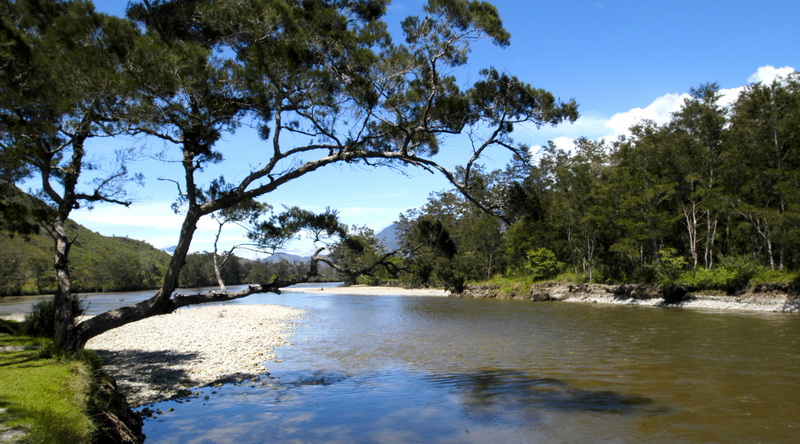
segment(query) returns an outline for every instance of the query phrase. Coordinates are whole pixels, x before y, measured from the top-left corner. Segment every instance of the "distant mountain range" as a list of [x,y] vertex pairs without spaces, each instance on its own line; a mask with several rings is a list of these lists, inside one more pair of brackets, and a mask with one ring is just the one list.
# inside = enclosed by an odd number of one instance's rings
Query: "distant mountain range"
[[287,253],[279,252],[265,258],[264,260],[265,262],[274,263],[285,261],[292,263],[295,262],[306,262],[310,260],[311,256],[303,256]]
[[[392,224],[376,234],[376,237],[387,251],[393,251],[399,248],[399,241],[397,224]],[[310,260],[310,256],[304,256],[282,252],[271,255],[262,260],[271,263],[276,263],[284,260],[288,262],[305,262]],[[160,250],[170,254],[174,253],[176,246],[169,247],[163,248]]]

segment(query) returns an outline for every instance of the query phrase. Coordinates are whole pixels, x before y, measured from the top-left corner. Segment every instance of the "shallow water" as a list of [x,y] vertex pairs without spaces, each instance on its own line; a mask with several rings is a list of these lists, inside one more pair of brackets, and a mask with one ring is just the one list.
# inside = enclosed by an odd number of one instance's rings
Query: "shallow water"
[[291,345],[278,348],[278,362],[268,362],[270,376],[241,384],[199,389],[199,396],[149,406],[164,413],[144,423],[149,442],[216,442],[247,443],[266,442],[672,442],[679,441],[756,442],[794,442],[800,434],[800,317],[793,314],[736,313],[584,304],[382,296],[346,296],[290,293],[257,295],[235,303],[268,303],[298,307],[310,312],[297,326]]
[[[150,298],[156,294],[157,290],[144,290],[142,291],[116,292],[102,293],[81,293],[77,295],[84,303],[86,315],[96,315],[117,308],[137,303]],[[28,313],[35,304],[41,301],[53,299],[53,295],[27,295],[25,296],[6,296],[0,297],[0,315]],[[198,291],[215,290],[219,287],[208,287],[199,289],[179,289],[175,291],[188,293]],[[236,291],[245,287],[245,285],[229,286],[228,291]]]

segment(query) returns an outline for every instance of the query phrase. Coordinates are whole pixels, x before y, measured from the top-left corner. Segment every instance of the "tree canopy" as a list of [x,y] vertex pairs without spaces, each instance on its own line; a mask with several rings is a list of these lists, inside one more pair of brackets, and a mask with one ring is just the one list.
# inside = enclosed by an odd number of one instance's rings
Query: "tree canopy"
[[[663,126],[648,121],[631,128],[631,135],[615,141],[576,140],[574,150],[568,151],[550,144],[531,162],[514,161],[503,171],[481,172],[481,188],[470,193],[505,222],[497,226],[476,220],[466,198],[450,192],[433,194],[425,207],[405,215],[400,224],[407,239],[413,238],[416,228],[438,220],[455,241],[457,252],[451,262],[431,267],[427,274],[436,284],[447,284],[448,275],[438,274],[453,263],[468,281],[486,280],[486,267],[477,267],[481,260],[493,259],[492,277],[532,278],[544,264],[562,264],[558,273],[568,273],[571,281],[652,283],[701,290],[739,291],[752,279],[793,283],[800,265],[798,242],[798,166],[798,129],[800,125],[800,78],[796,73],[768,84],[758,83],[747,86],[729,108],[719,105],[720,88],[711,82],[692,89],[682,108]],[[430,262],[430,256],[422,251],[407,259],[421,265]]]
[[[334,163],[358,163],[371,166],[406,165],[443,173],[460,191],[469,194],[482,157],[491,149],[509,150],[520,157],[527,151],[510,137],[516,124],[527,123],[539,126],[577,118],[575,101],[563,102],[509,74],[487,67],[473,85],[457,77],[458,69],[466,65],[471,43],[485,38],[503,47],[510,42],[496,8],[484,1],[430,0],[420,15],[403,20],[404,42],[395,42],[384,19],[386,0],[248,0],[242,1],[156,0],[131,3],[126,20],[96,13],[89,1],[27,1],[4,4],[2,63],[19,58],[27,62],[3,74],[3,161],[18,175],[34,170],[57,216],[50,225],[61,259],[56,261],[59,284],[57,304],[60,345],[75,349],[103,331],[155,314],[166,313],[184,305],[238,297],[261,291],[275,291],[288,281],[264,282],[237,293],[174,295],[199,219],[255,198],[262,198],[282,186]],[[165,185],[179,190],[174,207],[183,217],[179,240],[156,296],[139,304],[103,314],[73,326],[66,300],[70,293],[68,258],[70,238],[62,228],[69,212],[83,202],[129,203],[118,186],[126,177],[125,163],[86,192],[80,191],[82,174],[91,163],[85,152],[85,139],[122,131],[163,140],[184,169],[181,178],[167,178]],[[246,121],[258,127],[263,143],[253,149],[253,168],[242,177],[205,180],[199,173],[213,164],[224,165],[226,157],[219,140]],[[445,138],[469,131],[473,136],[462,167],[454,172],[433,160]]]

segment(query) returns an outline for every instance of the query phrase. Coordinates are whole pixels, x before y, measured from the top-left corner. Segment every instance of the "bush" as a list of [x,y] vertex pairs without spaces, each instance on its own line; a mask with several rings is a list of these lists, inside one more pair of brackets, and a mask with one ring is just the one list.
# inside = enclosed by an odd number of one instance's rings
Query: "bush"
[[800,276],[797,272],[793,272],[782,270],[772,270],[767,267],[760,267],[760,268],[751,279],[751,284],[755,285],[758,284],[793,284],[797,282]]
[[529,270],[531,277],[535,280],[541,280],[553,278],[558,275],[560,271],[564,268],[564,264],[558,260],[554,252],[546,248],[540,248],[535,250],[529,250],[526,254],[528,262],[524,267]]
[[[22,324],[20,333],[24,335],[51,338],[55,336],[55,305],[54,300],[50,299],[38,303],[34,305],[30,313],[27,314]],[[70,301],[72,307],[72,311],[75,317],[79,316],[85,313],[86,309],[86,304],[76,296],[72,295]]]
[[740,277],[735,272],[725,268],[718,267],[713,269],[709,269],[701,268],[689,271],[683,274],[680,279],[684,283],[690,288],[696,290],[720,290],[731,293],[737,290],[741,285]]
[[720,290],[731,293],[744,289],[759,272],[760,267],[752,261],[751,257],[745,256],[727,256],[720,259],[718,266],[712,269],[706,269],[702,268],[686,272],[681,275],[681,281],[691,288],[697,290]]
[[683,271],[688,266],[688,261],[673,248],[663,248],[658,253],[658,259],[651,267],[655,276],[655,281],[657,285],[664,287],[673,287],[678,284]]

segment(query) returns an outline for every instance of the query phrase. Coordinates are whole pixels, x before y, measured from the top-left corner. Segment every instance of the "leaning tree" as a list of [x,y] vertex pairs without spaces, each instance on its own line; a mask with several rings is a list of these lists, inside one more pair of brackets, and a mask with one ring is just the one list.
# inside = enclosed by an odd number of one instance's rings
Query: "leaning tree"
[[[184,216],[178,242],[160,288],[150,299],[98,315],[75,325],[68,325],[60,346],[73,350],[81,348],[87,340],[112,328],[191,304],[234,299],[260,292],[269,292],[313,277],[320,257],[316,254],[306,275],[289,281],[278,280],[253,284],[240,291],[177,294],[178,279],[200,219],[254,198],[263,197],[285,185],[333,164],[354,163],[376,167],[410,166],[443,174],[458,190],[490,211],[486,204],[469,193],[473,174],[488,150],[503,149],[524,157],[525,149],[511,139],[515,124],[553,124],[577,118],[577,104],[555,100],[552,94],[490,67],[481,72],[481,80],[467,85],[455,73],[466,64],[471,43],[485,38],[502,47],[510,42],[496,9],[487,2],[459,0],[429,0],[422,15],[402,20],[403,43],[394,42],[384,18],[388,0],[191,0],[175,1],[147,0],[129,6],[128,15],[141,30],[120,65],[137,92],[135,106],[126,118],[132,130],[169,144],[183,170],[180,179],[169,178],[165,184],[179,190],[175,207]],[[254,165],[244,176],[203,181],[202,170],[225,160],[226,148],[218,142],[244,122],[258,127],[263,143],[249,148]],[[465,162],[456,172],[438,163],[435,157],[444,139],[467,133],[471,136],[462,148]],[[326,229],[309,212],[307,219],[273,217],[275,224],[263,228],[279,237],[303,228]]]

